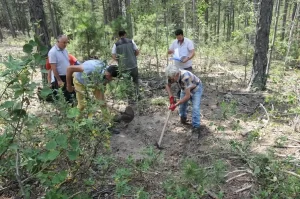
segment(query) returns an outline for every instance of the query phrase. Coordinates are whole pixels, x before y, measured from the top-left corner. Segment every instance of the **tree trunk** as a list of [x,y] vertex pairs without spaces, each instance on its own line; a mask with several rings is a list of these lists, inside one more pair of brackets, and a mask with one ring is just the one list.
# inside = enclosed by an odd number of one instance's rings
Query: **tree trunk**
[[[277,0],[276,3],[276,12],[275,10],[276,15],[274,28],[274,32],[273,36],[270,50],[267,64],[266,72],[266,76],[268,76],[270,67],[270,65],[272,58],[272,54],[275,41],[276,37],[278,22],[280,10],[280,0]],[[268,78],[265,78],[265,82],[267,79]],[[266,86],[266,81],[265,84]]]
[[266,76],[267,60],[267,56],[269,44],[270,27],[272,20],[273,0],[262,0],[261,3],[259,11],[259,15],[256,26],[256,27],[255,50],[253,60],[253,65],[252,74],[249,85],[249,88],[256,88],[259,90],[265,90],[267,75]]
[[230,40],[231,32],[231,23],[230,10],[227,14],[227,39],[225,40],[229,41]]
[[22,22],[22,17],[25,17],[21,15],[19,4],[16,0],[15,0],[13,1],[12,1],[14,9],[15,17],[17,25],[17,30],[21,30],[23,34],[24,35],[25,35],[25,31],[24,24]]
[[[27,32],[28,37],[30,37],[30,27],[28,22],[27,17],[23,17],[22,23],[24,23],[25,28]],[[21,8],[22,16],[26,16],[25,7],[26,6],[28,6],[27,1],[26,3],[22,3],[21,6]]]
[[132,27],[131,13],[129,11],[131,3],[131,1],[129,0],[125,0],[126,12],[126,18],[128,26],[128,34],[131,39],[133,36],[133,31],[132,29],[133,25]]
[[[50,50],[51,46],[50,43],[50,39],[48,31],[46,19],[43,6],[43,0],[28,0],[29,6],[30,20],[34,27],[34,31],[37,38],[38,36],[40,39],[41,44],[45,46]],[[46,73],[42,73],[42,79],[45,84],[47,83],[47,75]],[[45,66],[41,65],[41,69],[44,69],[44,67]]]
[[289,35],[288,46],[286,55],[285,60],[285,65],[286,65],[289,59],[289,55],[291,44],[292,46],[293,36],[293,31],[295,26],[295,22],[298,18],[299,15],[300,3],[297,3],[297,5],[293,19],[291,23],[291,26]]
[[1,0],[2,5],[4,10],[5,10],[6,17],[9,23],[10,31],[12,35],[13,38],[16,38],[17,34],[16,35],[15,29],[13,23],[13,21],[11,20],[13,20],[10,8],[9,7],[6,0]]
[[209,4],[208,0],[205,0],[206,7],[205,14],[205,38],[204,36],[205,40],[205,44],[207,44],[208,36],[208,27],[209,13],[208,14],[209,10],[208,4]]
[[186,4],[184,1],[183,5],[184,3],[183,7],[184,6],[183,12],[184,11],[183,15],[184,17],[183,21],[184,33],[187,37],[188,33],[187,35],[187,30],[186,15]]
[[285,0],[284,7],[283,17],[282,22],[282,28],[281,37],[281,41],[283,41],[285,37],[286,22],[287,16],[288,7],[289,3],[288,5],[288,0]]
[[2,42],[4,38],[0,27],[0,42]]
[[218,12],[217,27],[217,43],[219,43],[219,39],[220,27],[220,12],[221,4],[221,0],[219,0],[218,3]]
[[105,26],[107,23],[108,25],[108,19],[106,14],[107,12],[105,0],[102,0],[103,14],[104,18],[103,16]]
[[233,3],[231,0],[231,4],[232,16],[231,21],[232,29],[231,30],[232,32],[235,31],[235,8]]
[[94,14],[95,8],[95,0],[90,0],[91,5],[91,9]]
[[47,0],[48,7],[50,15],[51,26],[52,30],[52,34],[55,39],[57,36],[58,36],[55,23],[54,15],[52,7],[51,2],[50,0]]
[[294,5],[291,18],[293,18],[291,20],[293,21],[295,17],[296,14],[297,4],[295,1]]

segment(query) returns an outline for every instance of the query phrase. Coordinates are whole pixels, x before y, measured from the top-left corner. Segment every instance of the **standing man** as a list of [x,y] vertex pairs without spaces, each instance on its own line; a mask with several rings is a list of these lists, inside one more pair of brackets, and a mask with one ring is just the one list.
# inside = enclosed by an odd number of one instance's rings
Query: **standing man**
[[57,42],[51,49],[48,54],[49,60],[50,65],[51,63],[51,69],[53,72],[55,79],[55,89],[62,88],[63,93],[65,98],[68,103],[72,103],[73,101],[73,97],[76,93],[74,92],[69,93],[66,89],[66,76],[67,68],[70,64],[69,60],[68,51],[65,49],[68,43],[68,37],[65,35],[59,35],[57,38]]
[[126,33],[124,30],[120,30],[122,31],[119,31],[119,40],[113,45],[112,52],[112,58],[119,63],[118,64],[121,73],[129,73],[132,78],[136,88],[136,93],[138,96],[138,75],[137,58],[135,58],[139,55],[139,51],[137,46],[133,40],[126,38]]
[[[168,79],[166,87],[169,97],[170,101],[170,105],[169,109],[173,111],[179,106],[179,111],[180,115],[181,123],[186,124],[187,122],[187,113],[188,101],[191,100],[192,102],[192,124],[193,128],[192,133],[196,133],[200,136],[200,106],[201,102],[202,90],[203,90],[201,80],[191,72],[186,70],[180,70],[177,66],[173,65],[169,65],[166,69],[166,75]],[[177,83],[181,89],[180,100],[175,103],[173,95],[171,91],[171,84]]]
[[177,52],[178,52],[178,55],[181,60],[174,60],[175,66],[179,67],[181,69],[187,70],[192,72],[192,60],[190,60],[194,57],[195,53],[194,46],[193,42],[189,39],[185,37],[184,37],[182,29],[177,29],[175,32],[176,40],[174,40],[170,47],[168,51],[168,54],[173,54]]

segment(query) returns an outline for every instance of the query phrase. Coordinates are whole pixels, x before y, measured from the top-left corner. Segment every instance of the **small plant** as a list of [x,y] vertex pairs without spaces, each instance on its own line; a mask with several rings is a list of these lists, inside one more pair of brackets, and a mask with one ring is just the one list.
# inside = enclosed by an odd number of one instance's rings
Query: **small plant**
[[235,101],[225,102],[227,101],[222,101],[220,105],[223,118],[225,119],[229,119],[227,118],[236,114],[237,102]]

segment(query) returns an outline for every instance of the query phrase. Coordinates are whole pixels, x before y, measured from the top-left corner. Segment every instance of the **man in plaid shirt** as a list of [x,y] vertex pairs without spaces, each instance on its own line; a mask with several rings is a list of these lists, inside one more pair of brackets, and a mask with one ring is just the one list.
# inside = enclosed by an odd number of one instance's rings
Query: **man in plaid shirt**
[[[169,109],[173,111],[179,106],[179,112],[181,120],[181,123],[186,124],[187,122],[187,113],[188,101],[191,100],[192,102],[192,124],[193,128],[192,133],[200,134],[200,108],[202,92],[203,90],[201,80],[191,72],[186,70],[182,70],[177,67],[173,65],[169,65],[166,69],[166,74],[168,81],[166,87],[167,93],[168,91],[170,101],[170,105]],[[174,97],[171,91],[171,84],[177,83],[181,89],[180,100],[176,102],[174,101]]]

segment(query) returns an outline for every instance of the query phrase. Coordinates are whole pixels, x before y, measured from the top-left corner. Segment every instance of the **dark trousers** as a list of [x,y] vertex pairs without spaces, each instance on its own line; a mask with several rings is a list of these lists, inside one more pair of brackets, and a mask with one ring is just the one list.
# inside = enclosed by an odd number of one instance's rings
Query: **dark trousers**
[[[64,84],[62,88],[63,93],[66,101],[69,103],[73,103],[76,95],[75,96],[75,92],[68,92],[66,88],[66,76],[60,76],[61,80],[65,83]],[[55,81],[53,86],[54,88],[52,89],[57,89],[55,90],[59,89],[58,82],[56,78],[55,77]],[[73,79],[72,81],[72,87],[73,85]]]
[[[193,66],[188,67],[183,69],[191,72],[193,72],[192,67]],[[181,90],[179,87],[179,91],[177,93],[177,98],[180,99],[180,96]]]
[[132,69],[125,70],[125,73],[127,73],[131,76],[133,81],[135,85],[135,90],[137,97],[139,94],[139,86],[138,77],[139,79],[138,68],[136,67]]

